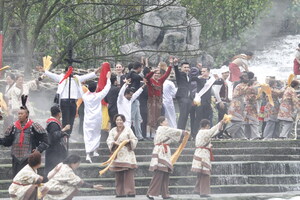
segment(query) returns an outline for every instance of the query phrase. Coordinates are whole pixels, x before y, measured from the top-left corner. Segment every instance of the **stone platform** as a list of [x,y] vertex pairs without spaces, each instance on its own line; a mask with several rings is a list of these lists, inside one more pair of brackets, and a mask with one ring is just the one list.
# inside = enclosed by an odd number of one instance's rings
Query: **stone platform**
[[[211,186],[213,195],[213,199],[226,194],[238,194],[242,193],[254,196],[258,193],[281,193],[295,191],[300,191],[300,163],[299,159],[300,151],[300,140],[253,141],[237,140],[222,140],[218,141],[213,141],[213,151],[215,158],[212,168]],[[82,156],[83,161],[76,173],[86,181],[90,183],[95,183],[104,185],[106,190],[100,192],[90,189],[81,189],[79,195],[82,196],[109,196],[112,200],[114,197],[114,173],[108,172],[101,177],[97,174],[101,170],[100,163],[108,159],[109,152],[106,144],[102,142],[98,151],[101,156],[93,158],[94,164],[85,163],[84,143],[70,143],[70,153]],[[190,171],[191,168],[192,156],[194,152],[194,142],[188,142],[188,143],[177,163],[174,165],[174,172],[170,177],[170,194],[175,196],[178,195],[193,194],[193,188],[195,184],[196,174]],[[136,179],[136,190],[138,195],[142,195],[143,198],[134,198],[143,200],[152,176],[152,172],[148,171],[153,145],[151,141],[144,141],[139,143],[135,151],[138,163],[138,168],[135,172]],[[1,147],[0,156],[0,197],[8,197],[7,189],[11,182],[12,174],[11,176],[10,149]],[[178,144],[170,145],[173,153],[178,145]],[[196,195],[189,196],[191,199],[200,197]],[[183,197],[179,195],[178,199]]]

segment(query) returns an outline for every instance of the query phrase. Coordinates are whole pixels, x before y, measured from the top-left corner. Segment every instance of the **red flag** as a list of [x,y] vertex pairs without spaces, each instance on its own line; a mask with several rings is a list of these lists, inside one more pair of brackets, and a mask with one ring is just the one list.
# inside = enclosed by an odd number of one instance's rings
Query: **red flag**
[[72,74],[73,70],[74,69],[70,66],[68,70],[65,74],[63,78],[59,83],[60,84]]
[[[99,76],[96,92],[99,92],[103,90],[106,84],[107,80],[106,75],[107,77],[107,74],[110,70],[110,64],[108,62],[104,62],[102,65],[101,71]],[[102,105],[107,105],[107,104],[103,99],[102,101]]]

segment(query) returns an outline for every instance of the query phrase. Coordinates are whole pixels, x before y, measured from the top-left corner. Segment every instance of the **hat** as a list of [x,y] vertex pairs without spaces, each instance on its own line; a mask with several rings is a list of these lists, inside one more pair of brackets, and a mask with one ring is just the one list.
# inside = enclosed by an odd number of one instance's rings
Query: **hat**
[[225,65],[223,65],[219,70],[219,71],[221,74],[227,72],[229,72],[229,67],[228,67]]

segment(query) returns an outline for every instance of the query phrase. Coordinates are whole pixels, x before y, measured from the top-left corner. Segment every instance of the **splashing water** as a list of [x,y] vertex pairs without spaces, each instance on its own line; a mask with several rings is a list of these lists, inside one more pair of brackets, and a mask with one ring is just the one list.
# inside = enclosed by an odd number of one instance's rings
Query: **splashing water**
[[281,80],[287,80],[288,76],[293,72],[293,63],[298,45],[300,42],[300,35],[288,35],[290,36],[280,37],[275,39],[272,43],[268,45],[262,50],[254,51],[254,58],[250,62],[250,66],[249,70],[254,72],[257,79],[260,83],[264,83],[267,76],[275,76],[276,79]]

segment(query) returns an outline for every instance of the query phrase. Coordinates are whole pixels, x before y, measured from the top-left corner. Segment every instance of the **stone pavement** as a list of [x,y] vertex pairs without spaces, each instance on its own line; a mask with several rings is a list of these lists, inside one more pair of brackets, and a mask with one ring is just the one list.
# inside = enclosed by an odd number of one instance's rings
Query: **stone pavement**
[[[246,194],[242,193],[230,194],[214,194],[210,196],[212,197],[206,198],[200,198],[199,195],[170,195],[175,198],[173,199],[176,200],[196,200],[194,199],[209,200],[300,200],[300,191],[296,191],[298,192],[275,193],[250,193]],[[147,196],[142,195],[138,195],[134,198],[116,198],[113,196],[96,196],[80,197],[76,197],[72,199],[74,200],[148,200]],[[157,200],[162,200],[161,196],[154,199]]]
[[[277,193],[255,193],[243,194],[239,193],[235,194],[214,194],[210,196],[212,197],[206,198],[200,198],[199,195],[170,195],[175,198],[173,199],[176,200],[190,200],[201,199],[206,200],[204,199],[211,200],[300,200],[300,192],[296,191],[298,192]],[[134,198],[117,198],[113,196],[96,196],[80,197],[76,197],[72,199],[74,200],[123,200],[148,200],[147,196],[142,195],[138,195]],[[161,200],[162,200],[161,196],[154,199]]]
[[[295,192],[277,193],[252,193],[244,194],[246,193],[225,194],[214,194],[210,196],[212,197],[206,198],[200,198],[199,195],[170,195],[175,198],[173,199],[176,200],[193,200],[197,199],[206,200],[300,200],[300,191],[293,191]],[[148,200],[148,198],[144,195],[138,195],[134,198],[117,198],[114,196],[78,196],[73,198],[73,200]],[[0,200],[11,200],[8,198],[0,198]],[[162,200],[161,196],[154,199],[157,200]]]

